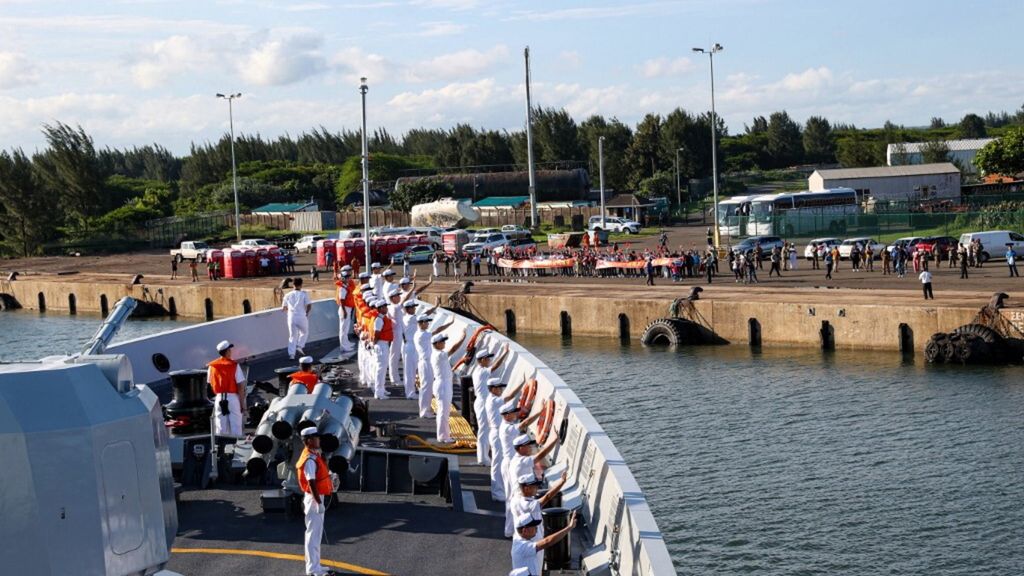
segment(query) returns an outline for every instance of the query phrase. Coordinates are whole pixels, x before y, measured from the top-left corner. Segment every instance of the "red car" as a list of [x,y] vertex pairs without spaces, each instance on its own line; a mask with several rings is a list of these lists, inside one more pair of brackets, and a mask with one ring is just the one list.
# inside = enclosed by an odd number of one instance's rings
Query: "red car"
[[923,251],[928,253],[933,257],[937,259],[945,259],[950,251],[957,248],[959,242],[956,238],[945,236],[934,236],[932,237],[926,237],[917,242],[914,248],[919,251]]

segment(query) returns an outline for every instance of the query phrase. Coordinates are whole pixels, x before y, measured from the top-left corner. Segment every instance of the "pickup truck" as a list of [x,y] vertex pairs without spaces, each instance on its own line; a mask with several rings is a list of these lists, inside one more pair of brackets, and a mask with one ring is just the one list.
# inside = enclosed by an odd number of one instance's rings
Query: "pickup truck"
[[171,249],[170,254],[179,263],[185,260],[191,260],[195,259],[201,262],[205,261],[207,252],[210,248],[205,242],[189,241],[180,243],[180,249]]
[[516,225],[503,225],[500,231],[503,234],[510,240],[519,239],[531,239],[532,235],[531,231],[520,226]]
[[238,243],[232,244],[231,249],[248,250],[267,249],[276,247],[278,246],[264,239],[245,239]]

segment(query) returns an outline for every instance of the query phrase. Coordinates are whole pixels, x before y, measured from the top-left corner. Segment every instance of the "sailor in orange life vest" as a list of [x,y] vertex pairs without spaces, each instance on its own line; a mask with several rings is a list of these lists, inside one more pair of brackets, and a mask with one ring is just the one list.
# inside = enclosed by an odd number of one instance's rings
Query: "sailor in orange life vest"
[[239,365],[231,358],[234,345],[226,340],[219,342],[216,347],[219,357],[208,364],[207,381],[210,385],[215,395],[215,409],[214,430],[215,434],[240,437],[242,433],[242,414],[246,411],[245,396],[245,377]]
[[326,509],[325,498],[333,494],[333,485],[326,462],[320,450],[319,438],[317,429],[311,426],[302,430],[301,437],[304,444],[304,448],[296,463],[297,478],[303,494],[303,508],[305,516],[305,536],[304,540],[305,560],[305,574],[314,576],[335,575],[337,573],[322,566],[320,562],[320,548],[323,532],[324,516]]
[[373,303],[377,313],[372,322],[369,337],[373,347],[375,360],[373,365],[374,377],[373,381],[374,387],[374,398],[381,400],[386,399],[390,396],[385,387],[389,360],[390,347],[394,339],[395,330],[394,321],[387,315],[388,305],[387,300],[379,299]]
[[314,388],[319,381],[319,377],[313,369],[314,359],[310,356],[304,356],[299,360],[300,366],[300,370],[289,375],[290,385],[304,385],[308,393],[312,393]]

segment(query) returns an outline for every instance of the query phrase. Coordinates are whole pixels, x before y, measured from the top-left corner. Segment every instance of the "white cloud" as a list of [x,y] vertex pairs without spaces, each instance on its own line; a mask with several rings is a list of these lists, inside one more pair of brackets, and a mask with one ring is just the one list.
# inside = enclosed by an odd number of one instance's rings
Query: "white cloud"
[[499,45],[484,52],[473,49],[469,49],[442,55],[410,65],[405,74],[405,80],[413,82],[442,81],[460,79],[477,76],[489,70],[498,63],[507,60],[509,53],[508,48],[503,45]]
[[456,35],[464,31],[468,26],[448,21],[441,21],[439,22],[425,22],[421,24],[422,30],[414,35],[422,37],[436,37]]
[[787,74],[780,82],[780,86],[785,89],[791,91],[812,91],[827,87],[833,80],[833,74],[829,68],[823,66],[818,68],[810,68],[798,73]]
[[480,5],[480,0],[412,0],[410,4],[427,8],[436,9],[445,9],[459,11],[469,10]]
[[143,49],[141,54],[137,55],[135,64],[131,68],[133,79],[138,86],[145,89],[150,89],[164,85],[176,75],[205,68],[216,64],[214,50],[202,41],[190,36],[173,36],[154,42]]
[[10,52],[0,52],[0,90],[9,89],[34,84],[38,81],[37,69],[34,63],[28,60],[23,54]]
[[355,85],[361,77],[366,77],[371,85],[389,81],[394,77],[398,65],[378,54],[364,52],[361,48],[352,47],[343,50],[335,54],[331,60],[332,67],[343,72],[342,78],[345,82]]
[[330,9],[330,5],[322,3],[310,2],[308,3],[303,3],[290,5],[286,7],[286,11],[293,12],[301,12],[318,11]]
[[672,76],[676,76],[688,73],[694,70],[696,66],[688,57],[682,57],[671,59],[664,57],[646,60],[640,67],[640,74],[646,78],[655,78]]
[[318,36],[306,34],[268,40],[253,48],[239,65],[238,70],[243,79],[251,83],[262,86],[291,84],[323,72],[326,68],[326,60],[321,53],[322,39]]
[[574,51],[563,51],[559,53],[558,58],[561,63],[566,67],[572,70],[578,70],[582,65],[582,59],[578,51],[572,50]]

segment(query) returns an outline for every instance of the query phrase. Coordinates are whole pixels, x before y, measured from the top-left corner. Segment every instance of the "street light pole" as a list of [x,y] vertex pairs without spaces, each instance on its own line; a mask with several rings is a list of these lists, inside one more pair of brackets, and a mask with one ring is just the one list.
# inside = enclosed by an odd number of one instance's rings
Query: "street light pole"
[[359,89],[361,96],[362,118],[362,136],[361,140],[362,154],[361,158],[362,172],[364,222],[365,266],[368,271],[371,263],[371,248],[369,206],[368,142],[367,129],[366,106],[366,95],[368,91],[368,87],[366,83],[366,78],[362,76]]
[[232,181],[234,197],[235,215],[236,241],[241,242],[240,223],[240,214],[237,178],[235,148],[234,144],[235,140],[233,130],[233,100],[242,96],[241,92],[227,95],[216,93],[217,98],[228,100],[229,106],[230,145],[232,166]]
[[709,55],[711,84],[711,124],[712,146],[713,191],[714,227],[714,242],[717,249],[720,245],[720,237],[718,207],[718,187],[716,137],[717,126],[716,118],[714,92],[714,75],[713,58],[714,54],[723,50],[723,47],[716,42],[711,48],[706,50],[702,48],[693,48],[693,52],[703,53]]
[[603,143],[605,139],[605,136],[600,136],[598,141],[599,145],[599,175],[600,197],[601,225],[602,230],[606,230],[605,211],[605,190],[604,181],[603,158]]
[[528,192],[530,200],[530,214],[531,228],[535,230],[539,228],[537,205],[535,163],[534,165],[532,130],[532,109],[530,85],[531,77],[529,51],[528,45],[524,50],[525,68],[526,106],[526,136],[528,168]]
[[675,162],[676,181],[677,195],[677,210],[681,208],[681,198],[680,175],[680,165],[679,152],[683,151],[685,148],[681,147],[676,149]]

